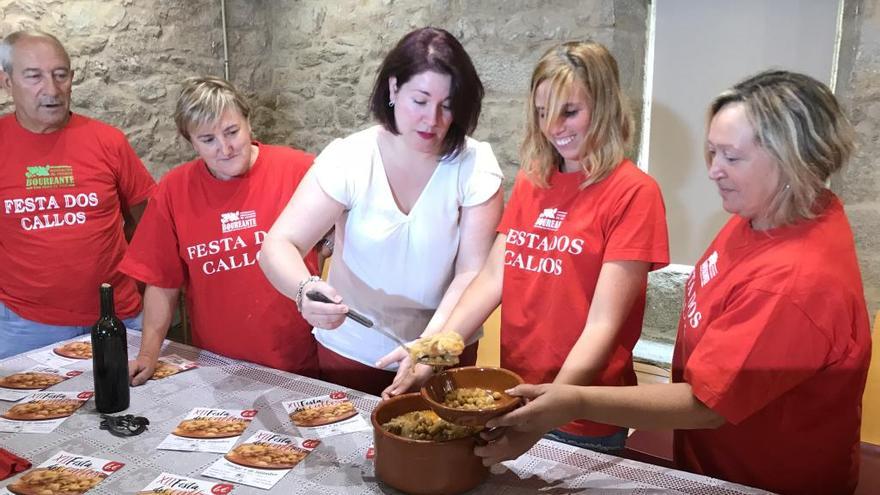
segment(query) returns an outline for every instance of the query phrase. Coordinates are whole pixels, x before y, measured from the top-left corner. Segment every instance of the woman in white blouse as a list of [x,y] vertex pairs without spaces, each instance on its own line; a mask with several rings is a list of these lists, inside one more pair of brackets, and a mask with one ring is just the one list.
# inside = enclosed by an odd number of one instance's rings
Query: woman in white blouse
[[[376,368],[376,362],[397,348],[395,341],[344,317],[350,307],[367,316],[377,325],[408,341],[437,332],[488,255],[502,209],[501,171],[489,145],[467,137],[477,125],[484,90],[470,59],[459,42],[448,31],[423,27],[404,36],[386,57],[379,70],[370,101],[371,112],[378,124],[342,139],[336,139],[325,148],[264,241],[259,263],[274,287],[296,301],[306,319],[315,327],[321,375],[327,381],[378,395],[394,381],[395,371]],[[335,224],[335,253],[327,283],[310,276],[301,258]],[[313,289],[324,294],[337,304],[311,301],[304,295]],[[476,344],[469,342],[461,363],[472,365],[476,357]],[[407,370],[411,363],[403,361],[399,371]]]

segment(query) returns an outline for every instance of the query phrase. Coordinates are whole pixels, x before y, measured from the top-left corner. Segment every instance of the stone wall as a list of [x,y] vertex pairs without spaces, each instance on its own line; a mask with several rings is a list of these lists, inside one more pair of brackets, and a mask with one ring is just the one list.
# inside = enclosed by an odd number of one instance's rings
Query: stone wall
[[[381,58],[407,31],[426,25],[442,27],[456,36],[470,54],[487,90],[476,138],[490,141],[505,171],[508,186],[512,182],[518,165],[517,152],[521,136],[529,80],[534,63],[547,48],[563,40],[590,39],[606,44],[619,60],[625,90],[637,115],[641,111],[647,8],[643,0],[484,1],[445,0],[415,1],[306,0],[295,2],[228,0],[232,26],[255,25],[268,18],[269,29],[252,30],[242,35],[234,32],[231,78],[238,83],[261,82],[253,87],[258,105],[254,126],[258,136],[269,142],[290,144],[318,153],[329,141],[369,125],[367,102]],[[254,62],[268,51],[268,65]]]
[[843,198],[854,233],[862,270],[866,298],[872,315],[880,309],[880,168],[877,164],[880,156],[880,0],[863,0],[849,3],[845,18],[840,69],[837,92],[857,131],[858,147],[857,152],[847,168],[833,180],[832,187]]
[[[105,121],[120,128],[126,133],[137,152],[154,175],[159,178],[168,168],[193,157],[192,149],[178,138],[172,118],[175,97],[184,78],[196,74],[222,75],[222,35],[218,1],[210,0],[155,0],[147,2],[128,0],[0,0],[0,37],[19,29],[40,29],[56,35],[65,45],[71,56],[74,70],[73,111]],[[12,111],[11,98],[0,90],[0,114]]]
[[[254,100],[254,133],[265,142],[293,145],[317,153],[332,139],[368,125],[367,100],[377,66],[385,52],[405,33],[424,24],[443,27],[458,37],[471,55],[488,91],[476,137],[491,142],[511,184],[515,174],[528,80],[535,61],[546,48],[562,40],[591,39],[607,44],[619,61],[623,84],[638,121],[642,103],[647,2],[643,0],[520,0],[500,1],[458,0],[346,0],[326,1],[227,0],[231,79]],[[74,85],[74,109],[122,128],[157,179],[170,167],[194,156],[190,148],[177,137],[172,121],[173,99],[183,78],[194,74],[223,74],[222,33],[218,1],[210,0],[136,2],[132,0],[0,0],[0,37],[20,28],[39,28],[56,34],[70,50],[76,75]],[[866,295],[872,313],[880,308],[880,169],[874,164],[880,153],[880,0],[848,0],[837,90],[858,131],[859,149],[850,166],[831,183],[846,202],[861,259]],[[0,91],[0,114],[12,110],[8,96]]]

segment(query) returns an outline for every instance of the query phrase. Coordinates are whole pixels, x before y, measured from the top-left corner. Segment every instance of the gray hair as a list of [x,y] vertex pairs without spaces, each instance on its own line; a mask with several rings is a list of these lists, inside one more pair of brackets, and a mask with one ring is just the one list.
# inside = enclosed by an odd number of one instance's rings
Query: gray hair
[[42,38],[55,44],[63,54],[70,67],[70,58],[68,53],[58,38],[48,33],[37,30],[20,30],[7,35],[0,43],[0,67],[6,74],[11,75],[13,70],[12,63],[12,58],[14,45],[19,41],[26,38]]

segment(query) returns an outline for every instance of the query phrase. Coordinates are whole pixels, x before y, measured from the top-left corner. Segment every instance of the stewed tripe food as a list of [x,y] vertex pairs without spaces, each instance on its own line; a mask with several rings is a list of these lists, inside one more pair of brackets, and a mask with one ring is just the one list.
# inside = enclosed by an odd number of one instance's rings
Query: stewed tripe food
[[500,392],[474,387],[460,388],[452,390],[446,393],[443,404],[449,407],[460,409],[472,409],[472,410],[496,407],[503,396]]
[[409,353],[413,362],[435,366],[452,366],[459,363],[459,357],[463,351],[465,346],[464,342],[459,333],[452,331],[444,331],[429,336],[423,337],[415,341],[408,346]]
[[470,436],[482,428],[477,428],[457,425],[444,420],[431,410],[421,410],[407,413],[393,418],[382,425],[385,430],[396,435],[414,440],[441,441],[453,440]]

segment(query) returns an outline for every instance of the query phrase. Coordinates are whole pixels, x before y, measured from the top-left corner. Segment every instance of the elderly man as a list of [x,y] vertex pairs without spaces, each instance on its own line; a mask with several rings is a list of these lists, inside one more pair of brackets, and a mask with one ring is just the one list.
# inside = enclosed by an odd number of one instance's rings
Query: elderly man
[[0,116],[0,274],[0,358],[16,354],[86,333],[99,315],[98,287],[104,281],[114,286],[117,315],[130,327],[139,328],[140,299],[135,282],[116,270],[127,246],[125,231],[131,231],[156,183],[120,131],[104,123],[69,112],[73,74],[68,54],[56,37],[42,32],[21,31],[8,35],[0,44],[0,84],[12,97],[15,113]]

